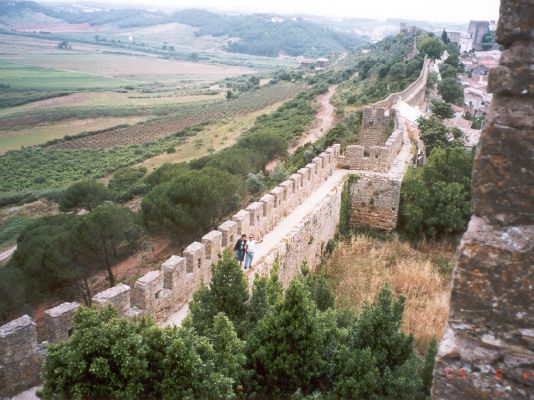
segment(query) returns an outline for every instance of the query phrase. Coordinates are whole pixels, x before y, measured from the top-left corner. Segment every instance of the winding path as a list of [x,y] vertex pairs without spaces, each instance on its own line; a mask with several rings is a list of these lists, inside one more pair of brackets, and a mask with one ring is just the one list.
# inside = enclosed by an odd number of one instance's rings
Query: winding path
[[308,130],[298,141],[298,142],[289,149],[289,153],[292,154],[300,147],[308,143],[312,143],[316,141],[326,134],[326,133],[333,125],[335,113],[335,108],[330,101],[336,90],[336,85],[331,85],[326,92],[320,95],[316,98],[316,102],[320,105],[315,117],[314,127]]

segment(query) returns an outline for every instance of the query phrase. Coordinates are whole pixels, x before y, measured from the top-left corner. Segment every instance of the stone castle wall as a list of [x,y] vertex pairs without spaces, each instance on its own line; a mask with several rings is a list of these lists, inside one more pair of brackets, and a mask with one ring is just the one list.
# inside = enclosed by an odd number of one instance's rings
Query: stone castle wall
[[351,227],[364,227],[387,231],[391,231],[396,228],[400,197],[400,193],[402,181],[402,176],[389,176],[385,174],[371,174],[367,173],[359,175],[357,180],[353,181],[350,186],[350,200],[351,204],[350,223]]
[[403,91],[390,94],[387,98],[377,102],[372,105],[372,108],[379,109],[379,108],[386,109],[392,109],[399,101],[403,101],[414,107],[424,107],[425,93],[429,70],[430,61],[425,55],[424,63],[418,78],[405,89]]
[[[368,129],[366,143],[379,142],[384,136],[388,125],[392,118],[395,122],[395,129],[388,139],[381,145],[351,145],[347,146],[344,154],[340,157],[338,162],[340,167],[355,170],[365,170],[370,171],[385,172],[389,170],[395,158],[402,147],[403,141],[403,129],[395,113],[391,110],[391,117],[388,116],[384,117],[384,109],[376,110],[380,122],[374,125],[372,133]],[[368,107],[364,112],[364,118],[371,118],[376,120],[376,113],[371,117],[366,117],[366,113],[369,115],[372,109]]]
[[[381,172],[385,172],[389,170],[395,158],[402,147],[404,127],[399,119],[398,114],[395,108],[398,102],[403,101],[415,107],[423,107],[425,102],[426,86],[428,78],[429,60],[425,58],[423,66],[418,78],[403,91],[389,95],[386,99],[379,101],[364,109],[362,113],[362,126],[358,145],[349,145],[339,160],[339,167],[343,168]],[[393,133],[385,140],[387,128],[393,119],[395,127]]]
[[534,393],[534,113],[534,0],[501,0],[499,24],[497,30],[497,41],[504,46],[499,66],[490,70],[488,88],[494,95],[487,120],[481,135],[474,162],[472,183],[473,199],[473,216],[456,252],[448,324],[440,345],[434,371],[432,398],[437,400],[448,399],[534,399]]
[[[239,236],[244,233],[261,237],[274,228],[277,224],[321,186],[332,174],[337,165],[340,147],[335,145],[326,150],[308,164],[261,198],[222,223],[219,227],[203,236],[199,242],[193,242],[184,249],[182,256],[173,255],[161,265],[160,270],[149,272],[137,280],[133,286],[119,284],[95,295],[92,300],[95,307],[99,308],[111,305],[117,309],[121,315],[128,317],[147,314],[161,321],[184,306],[202,283],[208,283],[211,278],[211,268],[218,260],[223,248],[232,247]],[[45,329],[48,341],[38,344],[35,323],[26,315],[0,327],[0,397],[10,395],[39,383],[41,365],[47,342],[56,342],[66,340],[72,332],[74,311],[79,307],[79,303],[65,303],[45,312]],[[280,272],[281,280],[286,283],[293,277],[302,261],[306,260],[312,268],[316,265],[326,242],[334,236],[339,216],[339,205],[340,193],[334,191],[323,204],[307,216],[297,232],[293,232],[284,239],[284,245],[264,258],[253,273],[268,274],[278,252],[280,261],[286,265]]]

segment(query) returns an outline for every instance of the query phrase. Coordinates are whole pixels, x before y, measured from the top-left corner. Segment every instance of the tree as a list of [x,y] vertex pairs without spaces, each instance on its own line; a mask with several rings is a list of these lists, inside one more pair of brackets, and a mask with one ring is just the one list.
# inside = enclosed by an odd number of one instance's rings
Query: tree
[[212,328],[214,319],[217,314],[222,312],[230,319],[240,334],[243,334],[247,308],[248,294],[247,284],[241,268],[231,251],[227,250],[223,253],[222,259],[214,266],[211,282],[209,287],[202,287],[195,293],[189,306],[191,319],[191,325],[200,335],[206,335]]
[[115,205],[101,205],[91,213],[82,216],[80,221],[76,227],[76,233],[80,242],[83,256],[92,259],[96,262],[102,263],[108,274],[110,286],[115,286],[115,280],[112,268],[115,261],[120,259],[119,246],[127,243],[129,252],[137,248],[141,230],[137,223],[135,214],[127,208]]
[[450,65],[454,68],[457,69],[460,63],[458,56],[459,55],[454,54],[450,54],[444,62],[446,64]]
[[207,167],[200,170],[187,171],[172,180],[153,187],[143,199],[141,206],[143,221],[148,228],[154,231],[166,231],[176,239],[188,239],[207,231],[215,226],[222,218],[237,207],[241,185],[240,180],[235,176],[225,171],[218,170],[214,168]]
[[454,112],[452,109],[450,104],[442,101],[436,100],[432,100],[432,113],[441,119],[450,118],[454,117]]
[[144,194],[148,189],[148,185],[142,182],[142,179],[148,170],[144,167],[138,168],[125,167],[116,171],[110,181],[109,180],[108,188],[114,195],[117,201],[124,202],[133,198],[134,196]]
[[188,163],[183,162],[181,163],[166,163],[157,168],[157,169],[144,178],[145,183],[152,187],[156,186],[162,183],[170,181],[176,178],[180,175],[186,172],[190,171]]
[[420,131],[420,136],[424,143],[427,156],[429,156],[434,148],[439,147],[445,147],[449,146],[448,134],[449,132],[448,128],[444,125],[441,119],[437,115],[432,115],[426,118],[422,116],[417,119],[418,127]]
[[221,374],[230,378],[233,380],[233,386],[235,387],[245,375],[245,371],[244,367],[246,358],[244,351],[245,347],[245,342],[239,339],[237,334],[231,321],[223,312],[219,312],[213,319],[213,323],[211,328],[208,332],[208,337],[215,353],[214,360],[215,366]]
[[258,322],[268,313],[275,304],[283,299],[283,289],[281,284],[278,279],[277,271],[279,267],[278,261],[274,263],[270,277],[256,277],[254,283],[252,294],[247,310],[247,319],[251,330],[255,327]]
[[[75,316],[75,327],[69,340],[62,343],[49,345],[43,369],[43,386],[38,395],[44,399],[68,398],[73,399],[97,398],[102,399],[192,399],[201,398],[210,399],[233,398],[233,379],[221,372],[230,366],[216,364],[220,359],[207,338],[200,337],[190,330],[173,328],[160,329],[150,320],[145,318],[130,320],[117,317],[116,311],[110,307],[104,310],[80,309]],[[239,351],[239,344],[222,322],[216,336],[219,340],[219,350]],[[234,352],[231,359],[238,357]]]
[[87,265],[80,265],[74,257],[79,248],[73,231],[79,219],[71,215],[58,215],[40,218],[31,224],[22,232],[17,241],[17,248],[11,261],[5,268],[8,269],[21,271],[25,278],[16,284],[25,287],[25,300],[31,303],[53,296],[71,298],[79,294],[90,296],[90,292],[83,287],[77,287],[77,283],[90,275],[95,270]]
[[442,79],[452,78],[456,79],[457,75],[457,68],[454,67],[449,64],[443,63],[440,67],[440,74]]
[[440,58],[445,48],[443,42],[439,39],[433,36],[425,36],[418,39],[417,45],[418,49],[421,53],[426,54],[429,58],[434,60]]
[[100,183],[93,179],[87,179],[73,184],[66,189],[64,193],[60,197],[59,202],[61,211],[69,211],[73,209],[82,208],[92,211],[96,207],[105,201],[111,198],[111,196],[104,184]]
[[315,303],[319,311],[325,311],[330,308],[334,308],[334,296],[330,287],[324,275],[317,273],[305,273],[303,279],[304,282],[309,292],[311,298]]
[[446,44],[450,43],[450,41],[448,37],[447,33],[445,29],[444,28],[441,36],[441,39],[444,44]]
[[307,289],[301,280],[296,279],[291,282],[284,296],[284,300],[276,304],[258,323],[247,342],[248,361],[252,374],[250,381],[252,387],[256,392],[277,397],[277,393],[289,395],[300,389],[305,393],[311,392],[315,387],[314,383],[322,373],[325,364],[322,355],[325,333],[317,317],[317,309],[310,297]]
[[461,147],[434,148],[426,164],[418,168],[409,170],[401,188],[401,198],[399,228],[414,240],[426,239],[438,239],[463,232],[471,214],[470,184],[472,165],[472,153]]
[[265,176],[261,170],[258,174],[249,173],[245,182],[245,185],[248,192],[253,194],[257,194],[264,191],[266,188],[265,180],[266,180]]
[[232,98],[233,94],[231,90],[227,90],[226,93],[226,99],[229,100]]
[[443,100],[447,102],[462,105],[464,98],[463,90],[460,84],[457,79],[450,77],[444,79],[439,83],[438,88],[439,92],[443,99]]

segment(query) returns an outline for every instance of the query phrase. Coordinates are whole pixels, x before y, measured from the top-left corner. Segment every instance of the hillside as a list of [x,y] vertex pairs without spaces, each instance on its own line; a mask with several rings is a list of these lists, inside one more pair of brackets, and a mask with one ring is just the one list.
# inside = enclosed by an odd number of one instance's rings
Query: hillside
[[[295,56],[321,56],[353,49],[365,43],[364,37],[355,34],[335,31],[325,25],[312,22],[299,18],[282,18],[264,14],[242,15],[233,15],[217,14],[199,9],[182,10],[174,13],[167,13],[136,8],[118,9],[92,9],[90,11],[73,6],[46,6],[30,1],[21,1],[9,0],[0,4],[0,26],[7,29],[45,31],[53,24],[55,31],[59,22],[66,25],[59,30],[63,32],[79,32],[79,25],[86,25],[89,29],[119,35],[126,30],[143,27],[154,27],[167,24],[177,23],[194,28],[196,37],[207,38],[213,37],[223,39],[222,49],[230,52],[261,56],[276,57],[280,54]],[[195,47],[194,39],[184,43],[171,43]]]

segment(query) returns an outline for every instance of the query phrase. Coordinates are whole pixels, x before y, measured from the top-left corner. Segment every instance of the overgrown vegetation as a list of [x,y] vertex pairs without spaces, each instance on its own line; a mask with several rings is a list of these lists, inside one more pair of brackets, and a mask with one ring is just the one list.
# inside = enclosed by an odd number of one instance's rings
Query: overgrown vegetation
[[471,198],[470,194],[473,153],[461,147],[451,147],[439,148],[433,150],[426,164],[416,168],[412,167],[408,171],[404,179],[401,191],[401,202],[399,216],[399,228],[413,240],[428,239],[441,239],[464,232],[471,213]]
[[22,231],[17,241],[17,248],[12,258],[6,266],[0,268],[0,320],[7,320],[14,312],[49,298],[74,299],[83,298],[86,304],[90,304],[92,293],[88,281],[97,271],[107,271],[110,287],[116,283],[112,267],[115,263],[133,252],[139,244],[141,230],[137,223],[135,214],[126,208],[113,205],[100,205],[90,213],[81,216],[69,215],[60,215],[41,218],[28,224]]
[[[251,179],[251,175],[262,171],[266,164],[273,159],[286,156],[289,143],[301,135],[313,118],[314,113],[311,102],[316,96],[326,90],[326,85],[317,84],[313,89],[300,94],[294,99],[279,107],[274,113],[258,117],[253,127],[240,137],[235,145],[221,151],[190,162],[189,166],[172,167],[164,165],[147,177],[147,181],[155,183],[143,200],[142,213],[145,224],[152,229],[162,229],[170,233],[176,238],[184,238],[184,235],[193,235],[214,228],[221,218],[240,205],[239,195],[247,180]],[[273,174],[272,181],[279,179]],[[205,179],[207,186],[201,186]],[[286,173],[278,171],[281,175]]]
[[373,303],[366,304],[359,313],[333,307],[332,294],[325,280],[308,274],[295,278],[284,292],[275,272],[270,277],[258,278],[250,297],[242,271],[231,252],[226,252],[214,269],[212,284],[199,290],[191,304],[191,312],[181,328],[158,329],[149,319],[129,320],[119,319],[112,309],[101,311],[82,309],[77,313],[74,333],[67,342],[50,346],[44,368],[44,384],[40,396],[46,400],[58,397],[85,398],[96,395],[101,398],[237,398],[344,398],[425,399],[428,395],[436,347],[431,345],[425,361],[417,355],[413,346],[413,336],[400,332],[405,303],[404,297],[395,298],[387,285],[382,289]]
[[391,93],[402,91],[417,78],[421,70],[425,53],[423,52],[411,59],[406,56],[411,52],[414,40],[419,34],[414,35],[402,32],[396,36],[389,36],[371,46],[368,54],[359,56],[357,65],[353,72],[358,72],[357,76],[340,85],[334,98],[338,106],[344,105],[355,106],[363,105],[375,102],[386,97]]

